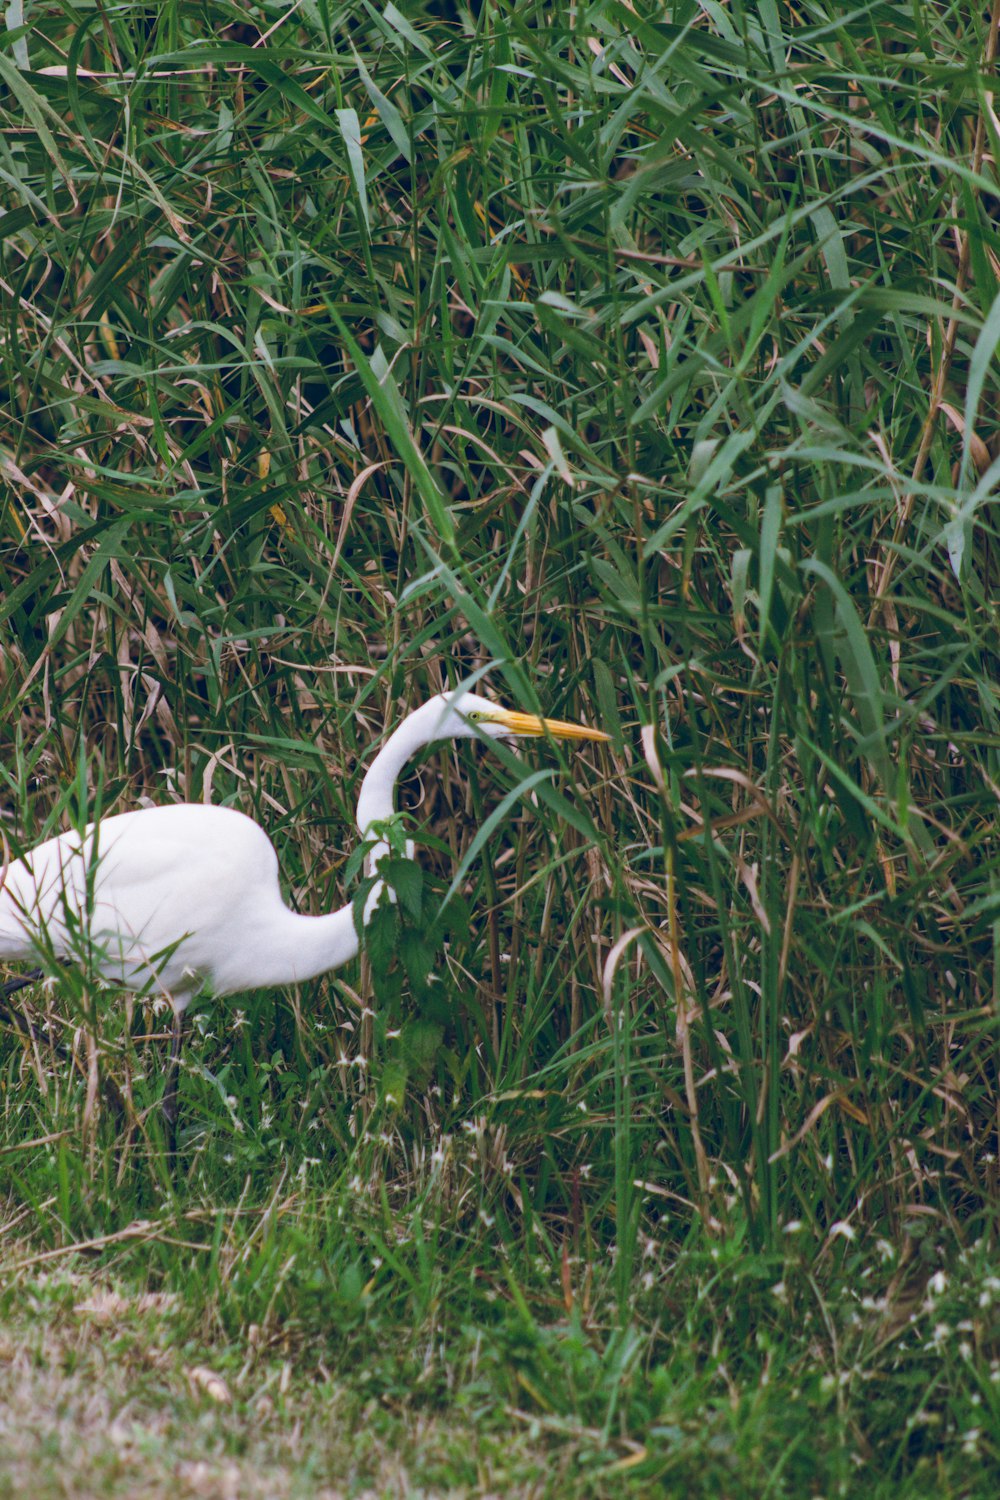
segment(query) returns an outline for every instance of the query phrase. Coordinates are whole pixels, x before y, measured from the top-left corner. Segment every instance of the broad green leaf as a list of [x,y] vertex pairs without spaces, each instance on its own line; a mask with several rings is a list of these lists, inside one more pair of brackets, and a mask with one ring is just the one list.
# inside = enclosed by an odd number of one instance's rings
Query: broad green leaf
[[402,461],[409,472],[424,503],[430,522],[442,544],[454,555],[455,551],[455,537],[453,525],[444,500],[403,416],[401,398],[390,369],[384,365],[380,375],[376,375],[372,362],[362,352],[336,309],[331,308],[331,317],[372,401],[388,432]]
[[336,110],[336,116],[346,147],[350,169],[366,230],[370,235],[371,227],[366,185],[363,150],[361,140],[361,129],[356,111],[351,107]]
[[869,640],[853,602],[841,582],[826,564],[811,558],[801,564],[803,572],[817,576],[833,596],[838,634],[831,645],[841,660],[850,697],[856,711],[861,730],[859,749],[868,757],[880,780],[884,794],[891,799],[895,791],[895,779],[887,749],[887,729],[884,711],[885,698]]

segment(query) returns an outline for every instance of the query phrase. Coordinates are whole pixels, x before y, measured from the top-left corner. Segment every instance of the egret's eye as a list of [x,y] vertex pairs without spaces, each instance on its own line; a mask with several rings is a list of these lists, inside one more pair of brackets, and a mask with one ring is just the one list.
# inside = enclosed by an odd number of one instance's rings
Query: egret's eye
[[485,717],[484,711],[473,710],[468,712],[465,716],[468,721],[474,723],[482,721]]

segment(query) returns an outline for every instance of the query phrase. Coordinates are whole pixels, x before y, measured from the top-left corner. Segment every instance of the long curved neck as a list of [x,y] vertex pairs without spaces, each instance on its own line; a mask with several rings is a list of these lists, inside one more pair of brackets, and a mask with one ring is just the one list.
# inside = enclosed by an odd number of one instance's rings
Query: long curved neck
[[[286,972],[293,969],[297,980],[312,978],[355,958],[360,948],[351,904],[324,916],[298,915],[285,909],[277,931],[272,929],[273,961]],[[407,717],[377,754],[363,780],[357,801],[356,820],[361,837],[369,836],[373,824],[393,816],[395,785],[404,766],[414,753],[428,743],[440,718],[440,706],[430,702]],[[378,881],[369,895],[362,915],[366,925],[379,901],[384,882]],[[387,844],[379,840],[369,854],[370,871],[381,856],[389,852]]]
[[398,727],[375,758],[363,780],[357,803],[356,816],[358,830],[363,838],[368,836],[373,823],[390,818],[396,809],[394,797],[396,783],[407,761],[430,741],[441,712],[441,705],[432,701],[408,716]]
[[[360,947],[351,903],[326,915],[314,916],[293,913],[279,898],[247,914],[240,941],[222,961],[209,965],[217,993],[304,981],[336,968],[357,956]],[[432,700],[406,718],[378,753],[364,778],[358,798],[356,820],[362,838],[370,834],[372,825],[393,816],[395,784],[405,764],[415,752],[435,738],[442,719],[442,701]],[[367,924],[380,898],[384,883],[377,881],[368,898],[362,917]],[[379,839],[369,854],[369,870],[388,849],[388,845]]]

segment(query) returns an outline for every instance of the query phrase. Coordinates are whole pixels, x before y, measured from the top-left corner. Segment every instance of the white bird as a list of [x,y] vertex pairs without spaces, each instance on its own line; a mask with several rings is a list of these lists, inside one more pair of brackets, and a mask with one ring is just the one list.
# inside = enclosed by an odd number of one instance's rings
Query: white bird
[[[288,908],[281,895],[277,855],[264,829],[236,809],[202,804],[175,804],[110,816],[89,827],[50,838],[8,866],[0,894],[0,960],[38,961],[50,958],[88,963],[91,971],[113,987],[166,997],[175,1019],[162,1105],[172,1144],[175,1132],[177,1075],[185,1010],[203,990],[218,996],[305,981],[349,962],[360,950],[351,904],[322,916],[299,915]],[[433,742],[469,737],[492,739],[547,735],[557,738],[607,740],[601,731],[503,708],[478,695],[462,692],[436,696],[408,715],[389,738],[363,778],[355,816],[361,837],[371,838],[373,827],[394,814],[394,787],[405,764],[418,750]],[[1,991],[7,995],[39,975],[35,973],[10,981]],[[372,869],[389,848],[377,840],[369,854]],[[379,900],[381,881],[367,899],[365,921]]]

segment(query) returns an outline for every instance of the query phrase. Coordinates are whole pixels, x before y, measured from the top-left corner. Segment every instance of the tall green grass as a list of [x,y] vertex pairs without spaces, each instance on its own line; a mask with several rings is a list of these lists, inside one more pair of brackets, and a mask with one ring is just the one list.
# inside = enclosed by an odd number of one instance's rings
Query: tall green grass
[[[997,1199],[998,696],[996,491],[999,315],[994,7],[763,5],[202,6],[8,6],[1,61],[1,802],[11,851],[91,815],[177,799],[225,801],[257,817],[275,838],[292,904],[314,912],[351,897],[352,806],[371,744],[423,695],[472,679],[505,700],[602,724],[613,744],[566,758],[435,751],[401,792],[421,838],[426,887],[400,967],[363,965],[299,991],[201,1007],[182,1087],[184,1171],[172,1184],[153,1107],[161,1084],[162,1022],[66,973],[32,1007],[67,1022],[79,1069],[0,1037],[0,1178],[43,1249],[151,1229],[135,1269],[176,1284],[230,1336],[268,1322],[362,1351],[393,1327],[417,1329],[406,1357],[487,1327],[497,1371],[485,1388],[643,1449],[620,1483],[680,1474],[669,1413],[684,1383],[664,1350],[712,1351],[696,1397],[741,1432],[712,1484],[793,1444],[770,1493],[846,1493],[858,1464],[920,1488],[930,1449],[902,1430],[925,1399],[887,1364],[901,1431],[892,1461],[879,1459],[893,1404],[815,1394],[859,1337],[886,1360],[932,1272],[990,1242]],[[776,1408],[741,1405],[773,1357],[828,1436],[812,1462]],[[881,1287],[880,1329],[855,1336],[852,1310],[813,1315],[867,1278]],[[940,1417],[958,1488],[980,1460],[960,1447],[960,1397]],[[429,936],[428,916],[493,810],[510,797]],[[94,1062],[127,1096],[127,1129],[87,1083]],[[974,1340],[984,1392],[999,1348],[984,1313]],[[194,1284],[175,1241],[198,1241]]]

